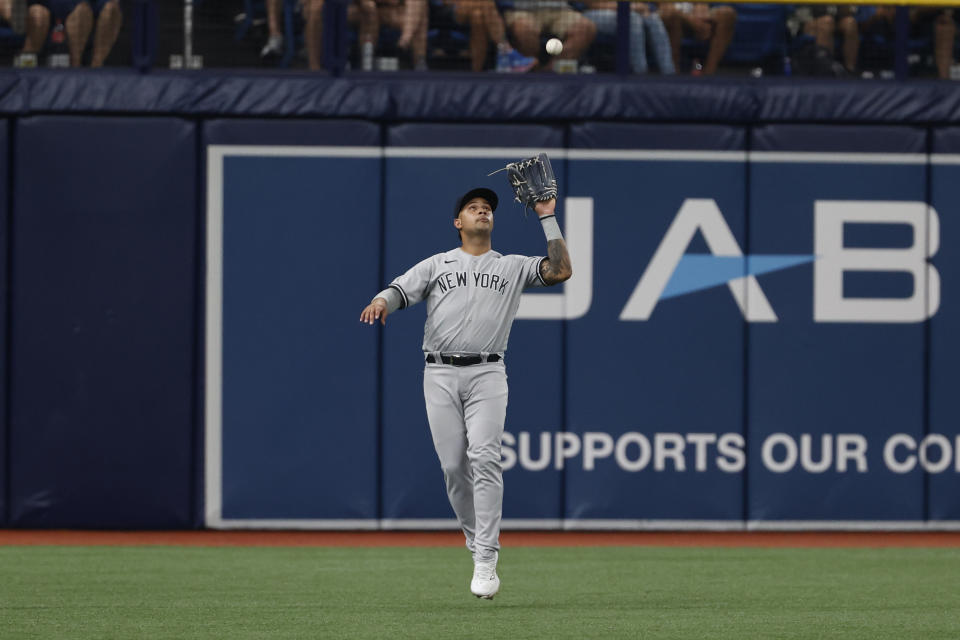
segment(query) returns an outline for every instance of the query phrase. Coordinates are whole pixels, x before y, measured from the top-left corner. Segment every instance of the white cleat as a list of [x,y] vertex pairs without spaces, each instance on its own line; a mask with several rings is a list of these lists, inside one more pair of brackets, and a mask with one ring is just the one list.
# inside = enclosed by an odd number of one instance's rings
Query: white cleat
[[500,581],[496,573],[497,559],[487,562],[477,561],[475,565],[473,576],[471,583],[471,593],[479,598],[486,599],[492,599],[498,593],[500,586]]

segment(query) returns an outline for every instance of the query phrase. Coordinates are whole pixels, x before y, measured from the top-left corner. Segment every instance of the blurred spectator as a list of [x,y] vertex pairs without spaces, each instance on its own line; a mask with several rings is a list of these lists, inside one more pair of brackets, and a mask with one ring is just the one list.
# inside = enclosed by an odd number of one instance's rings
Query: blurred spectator
[[[309,68],[314,71],[323,69],[323,51],[322,47],[323,27],[323,10],[324,0],[302,0],[305,24],[304,38]],[[279,30],[279,6],[283,0],[269,0],[269,2],[277,4],[277,27]]]
[[282,56],[284,45],[284,37],[280,22],[281,17],[283,0],[265,0],[268,32],[268,40],[262,49],[260,54],[261,58],[266,58]]
[[512,48],[507,39],[505,26],[494,0],[447,0],[446,5],[452,12],[453,21],[457,24],[469,27],[471,65],[472,71],[481,71],[485,63],[490,42],[496,44],[497,51],[496,62],[496,70],[500,72],[526,72],[537,64],[537,58],[524,56]]
[[112,49],[116,41],[122,26],[122,14],[120,9],[119,0],[96,0],[94,8],[95,27],[90,67],[101,67]]
[[[348,20],[359,24],[358,33],[364,70],[369,70],[367,62],[372,60],[378,39],[381,25],[400,30],[401,34],[397,43],[398,48],[409,53],[412,66],[415,70],[426,70],[428,9],[426,0],[359,0],[355,11],[348,12]],[[311,0],[312,5],[322,5],[323,0]]]
[[[302,9],[305,23],[304,34],[304,42],[307,55],[309,68],[313,70],[321,70],[323,66],[322,38],[323,34],[323,8],[324,0],[301,0],[300,4]],[[284,0],[265,0],[266,7],[268,34],[268,39],[260,54],[262,60],[284,56],[284,33],[281,24]]]
[[729,5],[710,6],[705,3],[662,3],[660,9],[660,14],[670,38],[675,67],[679,68],[681,49],[684,36],[688,34],[698,41],[709,42],[708,52],[702,70],[695,70],[707,75],[715,73],[733,37],[736,20],[736,11]]
[[97,67],[102,66],[115,42],[122,24],[122,18],[118,0],[29,0],[28,4],[26,36],[23,53],[39,54],[45,46],[50,30],[51,18],[64,22],[71,67],[81,67],[83,53],[91,32],[95,28],[90,66]]
[[[953,63],[953,56],[956,28],[953,17],[953,9],[926,7],[911,7],[909,11],[910,33],[912,37],[928,36],[932,34],[933,44],[933,55],[938,76],[943,79],[950,78],[950,68]],[[863,33],[875,34],[885,36],[891,43],[894,39],[896,7],[890,6],[878,6],[873,14],[860,25]]]
[[[513,10],[505,11],[505,22],[512,32],[518,49],[523,55],[537,57],[540,52],[540,37],[548,34],[560,38],[563,42],[562,52],[554,58],[578,60],[595,39],[597,27],[593,22],[580,13],[572,9],[565,0],[515,0]],[[553,60],[547,68],[552,68]]]
[[22,34],[25,28],[26,8],[26,0],[0,0],[0,18],[7,22],[15,33]]
[[[674,74],[675,70],[669,37],[665,27],[658,13],[650,10],[649,4],[642,2],[632,2],[630,17],[630,41],[629,50],[632,71],[638,74],[645,74],[648,69],[646,49],[646,37],[649,36],[660,73],[666,75]],[[616,37],[617,27],[617,0],[588,0],[584,15],[596,25],[598,34],[610,37]]]
[[811,6],[798,6],[793,17],[798,21],[800,32],[814,39],[813,47],[825,52],[827,61],[832,61],[835,56],[835,43],[838,36],[842,37],[842,62],[847,73],[856,71],[859,46],[859,30],[855,15],[856,8],[849,5],[815,5]]

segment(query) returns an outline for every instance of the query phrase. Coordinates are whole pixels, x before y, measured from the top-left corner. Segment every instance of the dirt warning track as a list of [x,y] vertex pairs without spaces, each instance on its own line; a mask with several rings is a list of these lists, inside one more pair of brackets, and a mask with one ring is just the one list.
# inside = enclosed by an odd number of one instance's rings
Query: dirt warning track
[[[103,545],[126,546],[159,545],[182,546],[211,546],[376,547],[385,546],[418,547],[462,546],[464,542],[462,533],[450,531],[354,531],[346,532],[314,531],[100,531],[58,530],[0,530],[0,546],[29,545],[59,545],[74,546]],[[699,547],[960,547],[960,532],[569,532],[507,531],[500,534],[503,547],[594,546],[676,546]]]

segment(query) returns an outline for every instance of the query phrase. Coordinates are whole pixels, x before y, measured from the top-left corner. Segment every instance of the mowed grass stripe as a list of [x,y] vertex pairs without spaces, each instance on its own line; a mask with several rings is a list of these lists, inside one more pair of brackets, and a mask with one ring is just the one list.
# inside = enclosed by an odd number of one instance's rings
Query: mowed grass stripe
[[624,547],[528,548],[504,549],[501,558],[502,591],[493,602],[477,600],[467,592],[472,565],[465,549],[443,548],[2,547],[0,555],[0,638],[731,638],[893,638],[960,639],[960,604],[957,585],[960,574],[960,549],[767,549]]

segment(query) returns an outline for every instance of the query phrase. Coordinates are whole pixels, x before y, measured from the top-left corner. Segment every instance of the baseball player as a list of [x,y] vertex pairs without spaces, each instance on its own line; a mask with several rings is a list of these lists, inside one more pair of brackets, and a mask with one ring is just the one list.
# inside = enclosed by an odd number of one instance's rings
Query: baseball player
[[453,223],[459,231],[462,246],[423,260],[382,290],[362,312],[360,321],[372,324],[379,319],[383,325],[390,312],[427,300],[427,314],[423,345],[425,357],[424,393],[430,430],[444,474],[448,497],[473,555],[474,569],[470,589],[479,598],[492,599],[501,585],[496,572],[503,491],[501,448],[508,394],[504,356],[511,326],[524,288],[555,285],[572,277],[569,255],[554,214],[556,198],[534,203],[534,207],[547,237],[547,257],[505,256],[492,250],[491,239],[498,196],[490,189],[476,187],[457,199]]

